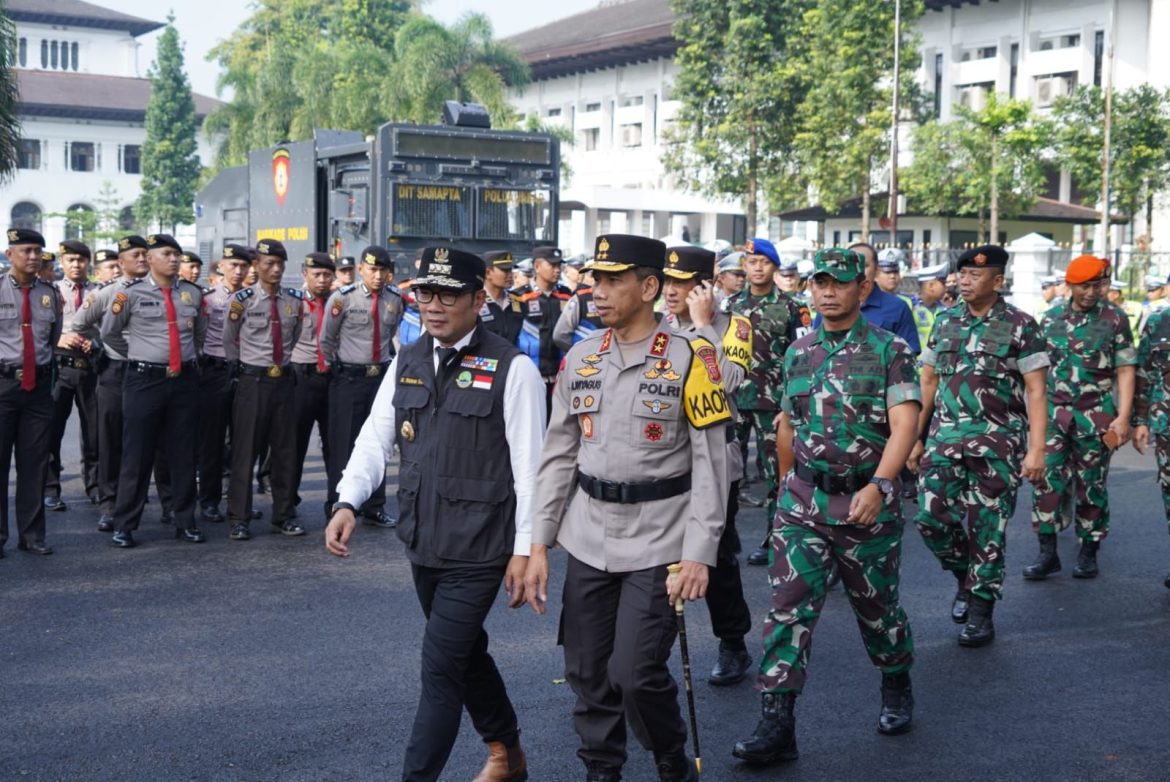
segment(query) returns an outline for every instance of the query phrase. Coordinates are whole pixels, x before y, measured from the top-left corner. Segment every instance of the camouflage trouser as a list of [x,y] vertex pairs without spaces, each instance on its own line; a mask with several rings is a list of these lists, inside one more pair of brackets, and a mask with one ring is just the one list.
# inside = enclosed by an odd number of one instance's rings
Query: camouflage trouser
[[899,603],[899,578],[903,524],[900,520],[865,526],[826,523],[821,513],[795,513],[783,508],[776,520],[772,541],[772,563],[769,574],[773,600],[763,628],[764,647],[757,684],[765,692],[801,691],[805,682],[813,630],[824,603],[831,559],[837,561],[842,583],[854,611],[866,650],[873,664],[886,674],[909,670],[913,661],[913,643],[908,618]]
[[1170,524],[1170,435],[1153,435],[1158,472],[1158,476],[1166,518]]
[[774,420],[779,411],[771,410],[749,410],[739,410],[739,419],[736,426],[736,436],[745,454],[745,465],[747,444],[753,429],[756,433],[757,445],[757,464],[765,481],[767,502],[765,510],[765,518],[768,524],[775,518],[778,494],[776,452],[776,434]]
[[1068,527],[1071,521],[1065,505],[1070,491],[1075,491],[1077,534],[1080,539],[1100,541],[1107,535],[1110,517],[1106,484],[1112,452],[1104,445],[1096,423],[1083,413],[1062,407],[1050,411],[1045,448],[1045,480],[1033,490],[1032,528],[1039,534],[1054,534]]
[[927,546],[946,570],[965,576],[965,587],[984,600],[1001,599],[1005,565],[1006,525],[1014,512],[1020,480],[1018,460],[1014,457],[1007,459],[991,454],[981,455],[944,456],[928,443],[921,470],[919,508],[915,522]]

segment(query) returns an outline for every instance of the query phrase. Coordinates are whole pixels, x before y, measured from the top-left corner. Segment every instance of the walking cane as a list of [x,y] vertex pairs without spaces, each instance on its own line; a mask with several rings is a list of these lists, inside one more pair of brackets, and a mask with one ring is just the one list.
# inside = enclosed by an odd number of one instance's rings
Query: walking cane
[[[696,774],[701,774],[701,757],[691,670],[687,640],[684,610],[684,600],[680,597],[674,604],[674,609],[678,626],[683,675],[686,692],[695,759]],[[682,568],[681,564],[673,564],[668,566],[668,573],[676,579]]]

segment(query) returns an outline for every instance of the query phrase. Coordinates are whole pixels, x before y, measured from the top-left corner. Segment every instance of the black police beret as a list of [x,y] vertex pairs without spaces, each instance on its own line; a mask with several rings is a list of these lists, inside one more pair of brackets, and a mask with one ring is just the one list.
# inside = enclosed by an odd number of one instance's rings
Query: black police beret
[[13,246],[33,244],[43,247],[45,246],[45,240],[41,233],[32,229],[16,228],[10,228],[7,232],[9,246]]
[[148,249],[156,249],[164,247],[168,247],[173,249],[180,253],[183,252],[181,245],[169,234],[150,234],[147,238]]
[[181,258],[181,262],[188,263],[193,263],[203,267],[203,262],[200,256],[193,252],[184,252]]
[[666,256],[665,275],[674,279],[685,280],[695,279],[706,280],[712,279],[714,275],[715,253],[702,247],[684,246],[667,249]]
[[89,259],[91,256],[90,248],[83,242],[75,240],[64,240],[59,244],[58,251],[58,255],[69,254],[77,254]]
[[335,265],[333,260],[327,253],[319,252],[310,252],[305,256],[303,264],[304,268],[309,269],[319,269],[323,268],[331,271],[335,271]]
[[138,235],[128,235],[118,239],[118,251],[122,252],[134,249],[150,249],[146,239]]
[[532,256],[533,260],[542,259],[552,263],[561,263],[563,259],[562,251],[558,248],[553,246],[542,246],[534,248]]
[[53,252],[46,250],[42,250],[41,259],[43,263],[52,263],[56,260],[56,256]]
[[221,258],[226,259],[251,261],[253,257],[253,251],[249,248],[239,244],[229,243],[224,246]]
[[664,269],[665,263],[666,247],[663,242],[645,237],[620,234],[609,234],[596,237],[594,259],[585,266],[585,270],[618,273],[637,267],[645,267],[660,270]]
[[483,259],[474,254],[443,246],[424,248],[420,262],[419,272],[412,285],[414,289],[425,287],[463,292],[477,290],[483,287],[485,264]]
[[483,254],[482,257],[486,265],[506,271],[512,269],[514,261],[511,251],[492,251]]
[[383,247],[375,245],[371,245],[363,250],[361,257],[361,261],[363,265],[389,269],[393,269],[393,261],[388,251]]
[[109,248],[104,248],[96,251],[94,258],[94,263],[99,263],[117,260],[118,253],[117,249]]
[[990,267],[1004,269],[1008,263],[1009,255],[1002,247],[995,245],[984,245],[967,250],[961,254],[957,262],[957,268],[962,269],[966,267],[983,268]]
[[282,242],[276,240],[266,239],[257,243],[255,247],[255,253],[258,255],[269,255],[277,257],[287,261],[288,257],[287,252]]

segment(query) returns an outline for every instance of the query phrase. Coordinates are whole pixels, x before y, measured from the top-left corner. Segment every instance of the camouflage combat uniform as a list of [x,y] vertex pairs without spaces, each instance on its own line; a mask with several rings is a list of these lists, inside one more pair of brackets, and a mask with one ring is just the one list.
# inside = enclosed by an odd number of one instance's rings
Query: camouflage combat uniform
[[1047,376],[1048,420],[1045,448],[1045,480],[1033,493],[1032,524],[1038,534],[1054,534],[1066,528],[1071,521],[1061,507],[1075,480],[1077,535],[1083,540],[1101,541],[1107,534],[1109,525],[1108,495],[1106,485],[1111,454],[1101,438],[1118,414],[1113,392],[1117,368],[1136,364],[1136,353],[1125,312],[1103,300],[1084,313],[1066,304],[1048,311],[1042,329],[1051,365]]
[[776,448],[774,419],[780,408],[784,379],[783,366],[785,351],[809,326],[811,319],[809,309],[775,287],[763,297],[752,296],[749,286],[724,301],[723,311],[749,318],[753,332],[751,365],[735,396],[735,402],[740,414],[736,434],[746,459],[747,442],[754,428],[757,439],[757,462],[767,488],[766,520],[770,523],[775,516],[777,503]]
[[[764,692],[801,692],[805,679],[812,631],[824,603],[831,560],[838,564],[841,580],[856,615],[867,653],[881,671],[892,674],[908,670],[912,662],[912,639],[907,617],[899,604],[898,591],[903,522],[898,489],[886,498],[874,524],[865,526],[846,523],[853,492],[830,494],[795,473],[788,476],[772,535],[773,561],[770,571],[772,603],[764,625],[764,648],[758,683]],[[834,339],[822,327],[796,341],[785,357],[783,407],[794,429],[794,453],[798,470],[837,476],[853,476],[863,489],[877,467],[890,434],[887,410],[903,403],[922,401],[914,356],[905,342],[859,318],[849,332]]]
[[1154,444],[1158,470],[1158,475],[1166,518],[1170,524],[1170,310],[1163,309],[1150,316],[1141,337],[1137,361],[1136,387],[1132,422],[1134,426],[1148,426]]
[[1014,513],[1027,427],[1023,375],[1048,367],[1049,361],[1041,333],[1033,318],[999,297],[985,316],[977,317],[962,303],[939,314],[930,340],[921,357],[922,365],[933,367],[939,381],[932,423],[921,466],[919,512],[915,521],[925,543],[946,570],[965,577],[965,588],[986,601],[998,600],[1002,594],[1006,524]]

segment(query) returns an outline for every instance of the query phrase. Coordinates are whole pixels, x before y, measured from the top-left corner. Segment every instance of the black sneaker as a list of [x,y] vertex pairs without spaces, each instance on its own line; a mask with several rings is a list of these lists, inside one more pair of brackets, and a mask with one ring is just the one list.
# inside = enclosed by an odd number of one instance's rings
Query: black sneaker
[[232,528],[229,534],[229,538],[233,540],[246,541],[251,539],[251,535],[250,530],[247,524],[237,523]]

